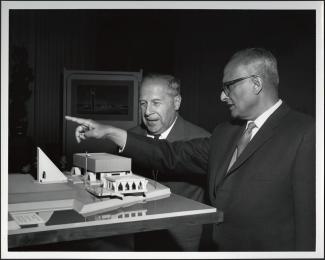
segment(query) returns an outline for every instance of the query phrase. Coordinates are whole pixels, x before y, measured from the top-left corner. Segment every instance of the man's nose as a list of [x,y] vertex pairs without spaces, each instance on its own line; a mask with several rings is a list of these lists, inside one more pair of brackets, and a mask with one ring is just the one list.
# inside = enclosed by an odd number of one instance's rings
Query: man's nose
[[151,108],[150,104],[148,104],[145,109],[145,115],[150,115],[151,113]]
[[220,99],[222,102],[226,102],[228,100],[228,96],[225,94],[223,90],[222,91],[220,95]]

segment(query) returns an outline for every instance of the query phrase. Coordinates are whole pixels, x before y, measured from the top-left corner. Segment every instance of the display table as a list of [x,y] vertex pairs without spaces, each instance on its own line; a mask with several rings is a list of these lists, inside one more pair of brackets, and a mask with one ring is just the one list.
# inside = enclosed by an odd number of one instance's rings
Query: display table
[[[215,208],[171,193],[168,197],[155,200],[146,201],[129,206],[125,206],[112,210],[102,210],[95,212],[87,212],[87,214],[83,214],[77,211],[72,207],[73,201],[79,198],[73,198],[81,193],[68,190],[54,193],[50,188],[48,192],[57,196],[56,201],[57,207],[52,207],[56,204],[52,202],[47,204],[42,200],[41,209],[36,209],[37,203],[30,204],[35,208],[29,210],[23,207],[24,203],[20,203],[20,207],[15,207],[16,203],[13,203],[11,197],[16,196],[14,201],[17,200],[17,194],[9,192],[8,235],[8,248],[14,250],[15,247],[29,246],[93,238],[112,236],[163,229],[168,229],[180,225],[193,225],[213,223],[217,223],[222,221],[221,213]],[[90,199],[99,200],[90,194],[85,193]],[[9,188],[12,183],[13,178],[9,178]],[[43,191],[42,195],[46,186],[42,186]],[[20,194],[21,197],[28,196]],[[48,205],[47,209],[44,205]],[[33,197],[32,194],[29,199]]]

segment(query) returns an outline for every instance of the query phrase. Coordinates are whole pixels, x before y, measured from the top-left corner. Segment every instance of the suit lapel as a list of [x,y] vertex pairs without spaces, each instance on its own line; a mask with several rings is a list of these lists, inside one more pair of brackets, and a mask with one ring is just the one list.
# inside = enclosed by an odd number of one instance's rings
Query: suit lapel
[[254,137],[251,142],[250,142],[242,153],[229,170],[227,176],[231,174],[234,170],[241,166],[248,158],[252,156],[254,152],[260,148],[263,144],[273,136],[275,132],[275,128],[277,127],[281,120],[280,120],[284,115],[288,113],[289,109],[287,105],[286,104],[282,104],[266,121],[261,128]]
[[144,125],[140,125],[136,127],[129,130],[127,131],[129,131],[136,134],[141,135],[147,136],[145,135],[147,135],[147,132],[143,126]]
[[233,171],[239,167],[260,147],[270,138],[272,137],[274,132],[272,128],[265,128],[264,130],[264,124],[252,140],[247,146],[240,156],[237,159],[229,170],[228,175],[232,173]]
[[180,117],[179,114],[174,125],[168,135],[166,139],[170,142],[174,142],[180,139],[178,138],[180,137],[184,138],[185,137],[185,133],[183,121],[182,117]]
[[231,140],[233,141],[228,145],[224,145],[224,146],[226,150],[222,153],[224,154],[223,158],[219,158],[217,159],[225,163],[217,164],[215,165],[220,165],[221,166],[214,171],[218,173],[214,175],[214,182],[213,182],[216,186],[226,177],[227,171],[229,165],[234,152],[235,152],[236,146],[237,143],[242,133],[245,128],[245,125],[236,125],[234,129],[233,127],[232,133],[228,132],[229,136],[224,139]]

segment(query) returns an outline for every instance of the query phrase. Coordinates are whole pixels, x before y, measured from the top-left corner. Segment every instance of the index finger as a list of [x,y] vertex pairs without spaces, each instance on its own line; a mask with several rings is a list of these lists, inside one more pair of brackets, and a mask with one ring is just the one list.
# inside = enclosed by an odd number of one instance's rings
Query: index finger
[[82,118],[67,116],[65,116],[65,119],[70,121],[75,122],[79,124],[86,125],[84,126],[89,126],[89,120]]

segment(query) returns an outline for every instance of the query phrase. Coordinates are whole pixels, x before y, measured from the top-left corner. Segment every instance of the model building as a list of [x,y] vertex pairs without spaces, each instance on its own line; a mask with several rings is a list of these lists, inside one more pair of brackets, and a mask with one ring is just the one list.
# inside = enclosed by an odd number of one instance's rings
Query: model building
[[105,196],[116,196],[122,198],[126,195],[144,195],[147,190],[147,185],[148,181],[144,177],[133,174],[131,170],[131,159],[124,157],[106,153],[78,153],[73,155],[73,163],[74,165],[73,172],[82,175],[85,186],[88,191],[93,194],[100,197]]

